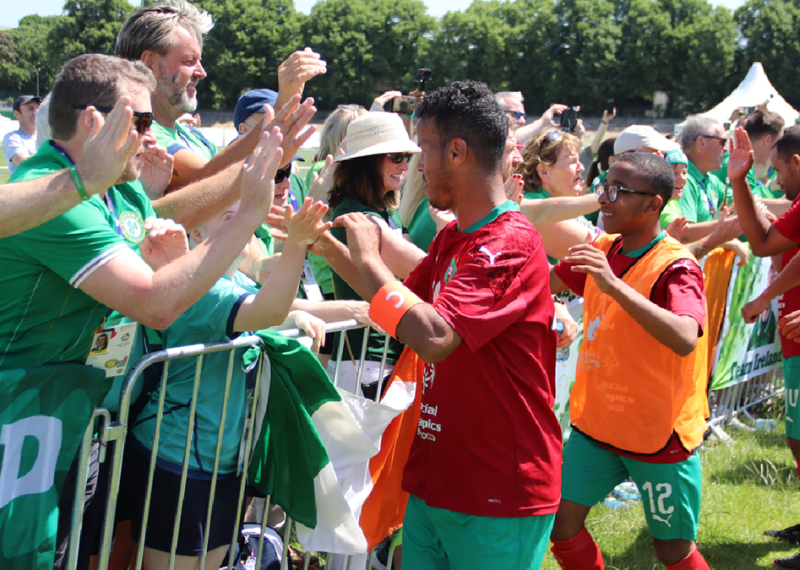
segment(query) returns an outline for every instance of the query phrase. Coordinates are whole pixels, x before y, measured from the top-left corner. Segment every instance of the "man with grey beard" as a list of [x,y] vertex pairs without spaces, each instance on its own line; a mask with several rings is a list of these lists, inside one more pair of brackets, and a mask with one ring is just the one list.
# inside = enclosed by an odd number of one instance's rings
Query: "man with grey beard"
[[[155,118],[152,127],[158,141],[174,157],[173,178],[167,191],[177,189],[220,173],[248,156],[257,144],[262,132],[278,125],[283,134],[284,165],[288,163],[302,144],[314,131],[314,127],[304,128],[315,112],[312,98],[299,105],[304,84],[310,78],[325,71],[325,63],[309,49],[293,53],[278,69],[280,86],[278,99],[275,104],[275,117],[266,115],[249,133],[223,149],[219,149],[198,130],[176,122],[182,114],[194,112],[197,107],[197,83],[207,75],[201,63],[203,39],[213,26],[211,15],[184,0],[170,0],[151,6],[139,8],[122,26],[116,42],[116,54],[121,57],[142,62],[153,71],[158,85],[152,96],[152,106]],[[224,205],[215,216],[224,211]]]

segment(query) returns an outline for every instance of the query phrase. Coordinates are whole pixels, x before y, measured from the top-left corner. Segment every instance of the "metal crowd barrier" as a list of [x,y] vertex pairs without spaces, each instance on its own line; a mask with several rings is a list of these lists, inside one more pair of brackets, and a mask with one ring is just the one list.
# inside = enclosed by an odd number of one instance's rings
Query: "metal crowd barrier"
[[[85,434],[79,453],[79,466],[71,525],[67,569],[73,570],[77,568],[87,474],[95,427],[95,417],[99,422],[97,432],[100,448],[100,463],[105,462],[110,451],[110,479],[101,533],[97,569],[104,570],[108,569],[122,469],[122,465],[131,401],[134,388],[146,369],[158,363],[164,364],[160,382],[160,398],[150,462],[141,533],[134,559],[136,570],[141,570],[164,403],[170,363],[178,359],[197,357],[194,386],[182,466],[181,479],[168,568],[172,570],[175,562],[178,534],[188,472],[197,394],[200,388],[203,359],[207,354],[229,352],[224,399],[211,482],[211,489],[207,513],[206,528],[210,526],[226,413],[234,367],[239,364],[236,360],[236,349],[262,346],[262,340],[256,336],[244,336],[229,342],[213,344],[200,344],[163,350],[146,355],[131,368],[124,381],[120,396],[120,406],[115,421],[106,409],[96,410]],[[255,421],[245,423],[243,437],[246,443],[236,516],[227,561],[228,568],[232,568],[239,537],[242,529],[242,509],[245,491],[247,467],[253,442]],[[286,565],[292,530],[292,521],[287,515],[284,527],[281,569]],[[255,561],[257,569],[261,559],[270,498],[267,496]],[[365,327],[354,320],[327,324],[325,332],[340,332]],[[248,412],[252,418],[257,408],[263,358],[259,358],[252,403]],[[364,333],[356,386],[360,386],[365,364],[369,335]],[[389,343],[385,343],[381,364],[376,399],[380,399]],[[343,350],[345,343],[343,338],[339,343],[333,383],[338,385]],[[282,331],[283,336],[291,338],[301,337],[305,334],[297,329]],[[208,544],[208,533],[206,533],[203,555],[200,559],[200,568],[204,567]],[[306,554],[304,568],[308,569],[310,556]],[[352,559],[348,556],[346,568],[350,569]],[[371,569],[373,552],[367,561]]]
[[750,408],[777,396],[784,392],[784,381],[783,370],[782,366],[763,374],[752,378],[746,381],[711,392],[709,396],[709,403],[711,410],[711,417],[708,423],[712,428],[721,425],[727,425],[741,413],[745,413]]

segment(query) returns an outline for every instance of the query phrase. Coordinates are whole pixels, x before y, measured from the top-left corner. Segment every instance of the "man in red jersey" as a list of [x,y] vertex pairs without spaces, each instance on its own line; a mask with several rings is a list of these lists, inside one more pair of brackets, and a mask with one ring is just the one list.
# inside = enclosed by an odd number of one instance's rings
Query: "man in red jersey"
[[427,255],[402,284],[381,261],[378,228],[362,214],[347,214],[338,222],[346,228],[351,255],[373,297],[369,314],[382,328],[411,347],[425,363],[420,421],[404,474],[403,487],[410,495],[404,524],[403,566],[416,569],[486,569],[501,564],[517,568],[539,569],[559,502],[561,451],[560,427],[553,411],[556,334],[552,331],[554,308],[549,292],[548,267],[540,235],[504,193],[501,162],[507,135],[507,120],[489,89],[484,84],[456,82],[427,95],[417,108],[419,146],[423,149],[419,167],[428,183],[431,205],[452,211],[457,217],[436,236]]

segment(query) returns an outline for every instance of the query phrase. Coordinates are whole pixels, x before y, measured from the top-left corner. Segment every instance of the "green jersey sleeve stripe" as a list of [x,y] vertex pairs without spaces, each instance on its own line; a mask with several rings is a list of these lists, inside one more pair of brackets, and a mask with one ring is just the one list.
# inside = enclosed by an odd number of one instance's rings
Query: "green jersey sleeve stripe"
[[125,250],[130,248],[124,243],[118,243],[100,253],[87,263],[73,275],[69,281],[70,285],[76,288],[80,287],[84,280],[100,267],[119,255]]

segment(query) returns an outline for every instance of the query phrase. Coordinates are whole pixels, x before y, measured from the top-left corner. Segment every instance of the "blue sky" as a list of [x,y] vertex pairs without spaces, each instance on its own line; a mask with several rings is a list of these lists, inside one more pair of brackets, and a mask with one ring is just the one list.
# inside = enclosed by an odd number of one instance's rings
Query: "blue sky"
[[[4,2],[4,6],[0,13],[0,26],[9,27],[16,27],[19,19],[29,14],[52,15],[60,14],[64,0],[36,0],[30,4],[26,2]],[[449,11],[460,11],[468,7],[472,0],[424,0],[430,14],[438,17]],[[317,0],[295,0],[296,9],[301,12],[308,13]],[[714,3],[734,9],[743,4],[745,0],[722,0]],[[138,5],[138,2],[134,0],[131,4]]]

